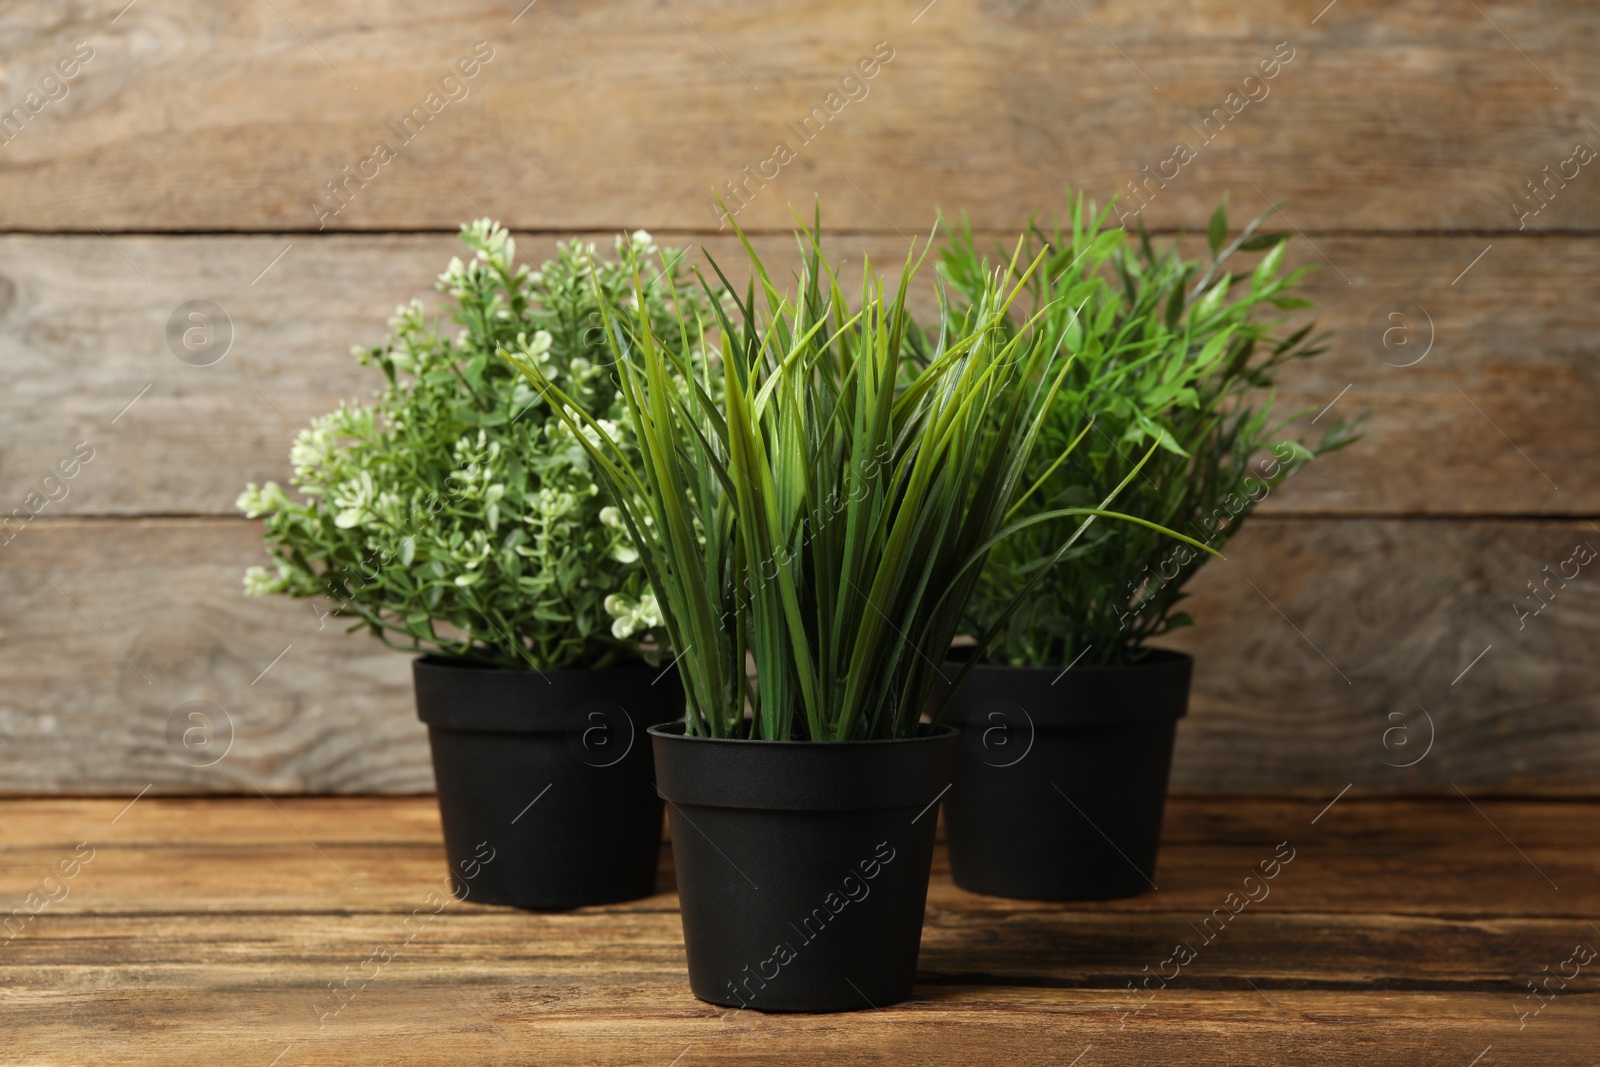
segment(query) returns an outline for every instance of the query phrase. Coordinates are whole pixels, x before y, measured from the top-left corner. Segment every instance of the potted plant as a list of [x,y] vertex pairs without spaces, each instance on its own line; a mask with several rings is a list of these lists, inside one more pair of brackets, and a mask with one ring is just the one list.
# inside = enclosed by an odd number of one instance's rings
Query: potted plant
[[[971,676],[950,699],[949,719],[964,730],[945,812],[953,878],[967,890],[1011,897],[1062,900],[1125,897],[1151,888],[1177,721],[1187,710],[1191,657],[1153,647],[1148,642],[1192,621],[1176,607],[1205,554],[1141,526],[1088,529],[1060,566],[1044,569],[1073,520],[1057,517],[1029,527],[996,548],[970,601],[964,629],[990,637],[973,661],[946,670]],[[1258,233],[1263,215],[1229,243],[1225,204],[1209,220],[1209,265],[1103,225],[1111,208],[1094,215],[1079,196],[1063,229],[1031,229],[1028,249],[1045,256],[1029,290],[1039,314],[1028,327],[1071,356],[1067,380],[1044,421],[1047,441],[1088,435],[1084,446],[1053,466],[1046,448],[1031,460],[1027,477],[1041,486],[1024,511],[1050,511],[1099,500],[1115,485],[1117,510],[1198,536],[1214,550],[1231,538],[1256,506],[1307,461],[1355,439],[1343,421],[1333,423],[1314,447],[1281,434],[1289,421],[1272,422],[1270,389],[1285,363],[1321,352],[1310,323],[1291,330],[1273,313],[1312,306],[1292,292],[1308,268],[1283,272],[1284,233]],[[974,306],[984,297],[987,266],[964,229],[944,248],[941,267]],[[1240,253],[1264,253],[1252,269],[1235,266]],[[1008,614],[1016,589],[1031,584],[1032,591]]]
[[[655,588],[688,695],[685,723],[652,727],[659,787],[667,800],[692,992],[711,1003],[773,1011],[861,1010],[902,1000],[912,991],[939,800],[949,783],[955,731],[919,720],[986,554],[1007,532],[1007,515],[1025,493],[1024,470],[1053,391],[1041,372],[1048,355],[1025,334],[1001,331],[1005,311],[1033,270],[1014,260],[985,285],[965,315],[946,314],[924,348],[905,311],[918,260],[909,257],[893,291],[865,263],[858,310],[852,311],[813,229],[799,233],[803,263],[792,294],[780,292],[747,242],[752,281],[744,299],[712,304],[716,357],[691,367],[649,319],[623,307],[608,327],[643,465],[632,470],[599,432],[590,452],[610,482]],[[560,407],[564,390],[523,360],[529,378]],[[604,429],[575,408],[573,429]],[[700,323],[686,313],[681,332],[695,337]]]
[[[645,728],[681,717],[684,699],[675,670],[660,667],[662,620],[632,538],[570,425],[498,354],[509,349],[562,385],[566,401],[602,427],[621,457],[634,456],[618,379],[599,325],[601,303],[638,298],[645,319],[665,323],[696,298],[683,288],[676,262],[639,287],[621,265],[596,258],[593,244],[569,243],[537,272],[518,263],[514,241],[504,229],[485,219],[461,229],[471,260],[453,259],[438,281],[457,331],[453,337],[415,301],[396,310],[387,343],[355,354],[384,373],[384,387],[371,404],[345,404],[298,435],[291,454],[299,500],[274,483],[247,487],[238,504],[251,517],[264,516],[266,543],[276,571],[253,567],[244,580],[249,594],[323,598],[319,615],[346,617],[395,649],[413,653],[417,714],[427,723],[448,858],[458,892],[491,903],[551,909],[635,898],[654,892],[662,821]],[[618,242],[633,261],[657,250],[642,231]]]

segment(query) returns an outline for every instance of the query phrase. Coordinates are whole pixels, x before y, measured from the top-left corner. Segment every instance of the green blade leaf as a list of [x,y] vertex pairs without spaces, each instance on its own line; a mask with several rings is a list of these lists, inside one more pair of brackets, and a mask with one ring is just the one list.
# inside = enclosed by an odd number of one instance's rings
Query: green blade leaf
[[1209,220],[1207,231],[1207,240],[1214,257],[1219,253],[1227,236],[1228,228],[1226,206],[1226,199],[1215,210]]

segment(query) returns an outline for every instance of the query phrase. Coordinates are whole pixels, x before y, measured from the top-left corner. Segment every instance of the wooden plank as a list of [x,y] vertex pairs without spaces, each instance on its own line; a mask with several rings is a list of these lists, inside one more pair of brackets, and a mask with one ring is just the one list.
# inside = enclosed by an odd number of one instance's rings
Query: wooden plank
[[1088,1051],[1081,1063],[1136,1066],[1153,1063],[1277,1067],[1285,1063],[1466,1064],[1491,1047],[1549,1067],[1584,1067],[1600,1031],[1594,994],[1572,994],[1550,1006],[1521,1033],[1504,994],[1422,992],[1331,993],[1287,991],[1166,992],[1155,1006],[1117,1030],[1127,999],[1107,992],[1006,991],[967,1006],[966,991],[931,990],[928,999],[849,1016],[722,1014],[691,998],[686,990],[665,996],[652,989],[614,1010],[573,1011],[561,998],[582,999],[582,986],[551,990],[527,978],[507,984],[478,983],[467,974],[442,970],[404,981],[397,975],[319,1030],[303,991],[264,990],[260,981],[232,990],[185,984],[125,991],[105,985],[8,995],[9,1044],[27,1064],[66,1065],[89,1062],[113,1049],[119,1064],[185,1067],[233,1061],[311,1064],[406,1067],[445,1063],[513,1062],[661,1067],[679,1056],[681,1064],[800,1065],[822,1062],[846,1065],[1003,1063],[1062,1066]]
[[[314,602],[262,603],[243,596],[240,566],[259,561],[258,531],[245,520],[169,520],[118,522],[59,520],[12,543],[4,572],[5,698],[0,727],[11,741],[0,756],[0,780],[8,792],[137,793],[143,789],[214,792],[418,792],[432,787],[424,728],[415,719],[408,658],[343,633],[337,621],[319,620]],[[235,745],[210,767],[187,764],[168,745],[169,720],[188,721],[180,706],[198,699],[219,728],[231,722]]]
[[[13,375],[0,404],[0,483],[6,512],[38,506],[42,515],[233,514],[233,499],[246,482],[288,478],[287,449],[299,427],[346,399],[371,396],[380,376],[349,357],[349,345],[381,342],[394,306],[415,296],[433,299],[432,278],[458,247],[450,236],[118,237],[116,243],[151,284],[96,238],[0,237],[0,307],[9,328],[0,335],[0,353]],[[1336,270],[1303,241],[1290,245],[1298,261],[1321,264],[1308,289],[1332,338],[1329,353],[1286,374],[1278,411],[1304,411],[1302,426],[1371,408],[1364,441],[1309,469],[1265,501],[1265,514],[1580,514],[1600,511],[1600,474],[1587,459],[1588,411],[1600,402],[1594,338],[1600,335],[1600,308],[1562,295],[1600,270],[1600,243],[1572,238],[1504,239],[1454,287],[1449,283],[1488,243],[1477,237],[1315,239]],[[210,367],[183,363],[167,348],[165,325],[180,305],[197,298],[217,302],[232,320],[233,350]],[[1371,318],[1392,300],[1415,301],[1425,314],[1411,313],[1416,344],[1434,343],[1421,363],[1401,368],[1412,354],[1370,349],[1364,334]],[[849,235],[834,241],[840,255],[895,262],[905,253],[900,239]],[[94,458],[47,500],[43,478],[84,441]],[[680,235],[728,263],[738,256],[729,239]],[[759,244],[782,270],[793,262],[792,242],[777,236]],[[553,252],[553,238],[529,237],[522,244],[534,262]]]
[[[1551,868],[1585,872],[1561,893],[1533,894],[1517,884],[1515,854],[1465,802],[1346,800],[1312,824],[1318,804],[1288,800],[1175,800],[1167,846],[1196,860],[1158,893],[1132,900],[1057,907],[977,897],[950,887],[942,847],[937,857],[915,997],[902,1005],[845,1016],[773,1016],[713,1009],[688,995],[675,897],[554,914],[452,904],[407,939],[396,923],[438,881],[413,861],[438,869],[437,825],[428,799],[286,799],[278,812],[256,798],[143,799],[129,809],[124,799],[0,802],[0,883],[8,900],[26,887],[16,876],[90,831],[100,845],[61,898],[0,949],[0,1000],[7,1017],[7,1060],[41,1064],[96,1062],[109,1053],[124,1063],[419,1063],[495,1061],[512,1051],[540,1064],[714,1062],[763,1063],[1101,1063],[1468,1062],[1487,1053],[1545,1064],[1585,1064],[1600,1033],[1594,977],[1582,973],[1535,1015],[1519,1020],[1526,979],[1594,938],[1584,917],[1595,910],[1595,804],[1483,800],[1479,808]],[[1238,881],[1234,852],[1284,833],[1299,843],[1271,892],[1137,1012],[1128,986]],[[285,834],[290,819],[331,854],[350,860],[365,848],[383,872],[354,886],[323,879],[289,853],[323,864],[310,842]],[[1493,848],[1512,857],[1493,871],[1479,865]],[[372,972],[374,946],[388,947],[393,958]]]
[[[118,825],[117,840],[124,847],[189,846],[204,848],[232,845],[238,817],[248,821],[252,846],[293,845],[310,838],[327,846],[436,848],[442,830],[432,794],[401,797],[376,795],[300,795],[273,798],[274,810],[260,796],[239,798],[150,794],[143,798],[73,796],[0,799],[0,849],[70,846],[95,825]],[[1371,849],[1376,838],[1409,855],[1437,846],[1447,851],[1456,846],[1440,840],[1446,821],[1459,817],[1459,797],[1373,797],[1355,793],[1339,800],[1337,818],[1314,819],[1332,809],[1323,799],[1265,795],[1242,802],[1236,797],[1176,794],[1163,822],[1162,839],[1168,847],[1261,850],[1284,837],[1277,829],[1303,823],[1337,829],[1327,848],[1347,839],[1349,850]],[[1571,848],[1592,831],[1593,806],[1586,798],[1573,801],[1478,797],[1483,806],[1516,822],[1520,842],[1540,848]],[[1462,837],[1463,826],[1450,822],[1447,837]],[[241,805],[251,814],[243,815],[231,805]]]
[[[929,905],[952,924],[1004,913],[1010,952],[1031,953],[1029,932],[1072,912],[1074,922],[1109,913],[1165,916],[1166,936],[1180,936],[1186,921],[1209,914],[1235,883],[1286,840],[1295,853],[1287,873],[1250,912],[1297,916],[1312,925],[1363,912],[1374,897],[1385,900],[1384,915],[1460,922],[1459,936],[1495,935],[1497,917],[1509,914],[1558,922],[1600,909],[1600,858],[1584,845],[1600,830],[1600,813],[1593,804],[1478,799],[1479,812],[1462,799],[1346,799],[1314,824],[1325,802],[1273,798],[1233,799],[1173,797],[1164,826],[1158,892],[1114,903],[1062,904],[1005,900],[964,892],[951,883],[945,854],[937,854]],[[129,808],[126,798],[0,801],[0,900],[25,894],[34,879],[83,842],[95,857],[48,915],[117,917],[291,913],[376,917],[408,914],[444,878],[437,811],[433,797],[146,798]],[[663,855],[658,895],[642,901],[588,910],[584,914],[652,916],[676,908],[669,851]],[[510,911],[468,905],[451,911],[495,923]],[[186,871],[187,896],[172,898],[169,882],[175,865]],[[283,878],[266,883],[249,877],[250,866],[266,863]],[[1414,924],[1400,923],[1389,936],[1417,936]],[[1542,870],[1561,890],[1541,881]]]
[[[1593,795],[1600,739],[1590,651],[1598,606],[1583,575],[1519,630],[1513,604],[1544,566],[1558,567],[1579,541],[1600,542],[1588,522],[1261,518],[1199,576],[1189,608],[1200,625],[1171,639],[1198,657],[1191,715],[1181,725],[1172,782],[1178,792],[1296,793],[1328,799],[1349,784],[1359,793],[1486,791]],[[256,525],[242,520],[177,519],[118,520],[42,519],[9,547],[0,579],[0,625],[10,654],[0,661],[0,728],[13,742],[0,748],[0,789],[15,793],[254,792],[417,792],[432,785],[424,735],[413,710],[407,660],[361,635],[345,635],[309,601],[251,600],[241,595],[240,574],[263,556]],[[208,700],[228,713],[237,740],[226,758],[207,768],[187,765],[167,746],[167,722],[187,700]]]
[[[468,971],[480,984],[526,981],[534,957],[541,985],[585,987],[615,1000],[640,993],[672,997],[685,980],[686,964],[675,895],[652,912],[637,908],[551,915],[456,904],[428,919],[421,888],[415,899],[376,915],[367,911],[309,914],[287,908],[224,910],[212,906],[168,915],[42,913],[5,947],[0,973],[11,987],[48,984],[79,988],[110,979],[123,988],[205,982],[217,986],[244,986],[268,969],[279,972],[274,984],[317,989],[319,974],[334,977],[401,930],[405,966]],[[1026,911],[1014,916],[1001,907],[967,911],[959,906],[982,898],[963,898],[956,907],[929,905],[919,959],[919,983],[932,995],[960,987],[970,996],[1011,988],[1121,991],[1149,965],[1154,971],[1180,941],[1195,947],[1204,964],[1175,984],[1189,990],[1246,990],[1245,976],[1262,988],[1335,991],[1426,990],[1515,994],[1516,978],[1563,960],[1576,943],[1592,943],[1595,933],[1578,919],[1493,919],[1478,920],[1384,917],[1362,912],[1337,916],[1250,913],[1209,944],[1191,927],[1207,917],[1207,911]],[[1580,974],[1563,992],[1581,994],[1600,991],[1591,977]],[[426,913],[404,927],[412,908]],[[257,859],[277,863],[275,851]]]
[[[1558,576],[1536,597],[1527,586],[1571,560],[1576,544],[1600,542],[1592,522],[1289,520],[1260,520],[1196,577],[1189,606],[1199,625],[1173,634],[1167,643],[1196,655],[1191,717],[1181,724],[1172,785],[1181,791],[1230,786],[1240,792],[1285,790],[1330,798],[1347,785],[1379,792],[1438,791],[1588,792],[1592,787],[1598,719],[1593,668],[1595,585],[1574,563],[1566,567],[1580,576],[1562,588]],[[1538,614],[1519,617],[1516,604],[1545,605]]]
[[272,810],[260,796],[212,803],[220,798],[148,795],[129,805],[133,798],[63,797],[0,800],[0,850],[24,848],[67,848],[97,828],[116,825],[116,841],[125,848],[180,846],[213,847],[230,843],[229,819],[247,819],[253,847],[304,843],[307,837],[324,844],[437,849],[442,831],[437,806],[431,793],[426,796],[296,796],[273,798],[282,814],[270,819],[258,817]]
[[[49,870],[83,843],[82,855],[93,857],[64,899],[33,921],[42,925],[46,916],[92,915],[110,919],[166,914],[318,914],[392,921],[422,907],[430,892],[441,892],[447,871],[437,839],[407,847],[351,846],[309,838],[269,845],[123,847],[115,830],[98,825],[80,829],[82,839],[52,846],[0,851],[0,883],[15,908]],[[1280,840],[1294,841],[1298,864],[1251,913],[1298,916],[1260,934],[1273,942],[1304,941],[1318,925],[1340,926],[1340,915],[1361,914],[1375,894],[1383,894],[1386,914],[1427,919],[1395,923],[1382,938],[1450,937],[1466,942],[1505,935],[1498,918],[1509,904],[1547,924],[1535,929],[1579,935],[1573,916],[1595,912],[1600,859],[1556,845],[1539,846],[1529,839],[1524,821],[1504,821],[1511,845],[1464,802],[1456,801],[1450,819],[1436,819],[1465,838],[1442,848],[1368,850],[1356,854],[1299,823],[1275,828]],[[955,888],[942,852],[928,900],[956,939],[976,921],[993,947],[1038,968],[1041,953],[1058,951],[1069,939],[1082,963],[1080,937],[1134,938],[1133,929],[1152,952],[1163,939],[1197,939],[1194,929],[1274,849],[1271,841],[1252,848],[1164,844],[1158,874],[1161,891],[1117,904],[1116,913],[1141,916],[1137,923],[1094,926],[1087,916],[1105,913],[1106,906],[1000,901]],[[605,910],[638,926],[676,908],[671,862],[664,860],[657,896]],[[468,903],[451,912],[488,918],[486,937],[497,936],[499,910]],[[186,871],[186,896],[174,900],[170,880],[175,866]],[[1577,829],[1592,839],[1597,817],[1591,812]],[[971,967],[958,954],[941,966],[956,971]],[[261,801],[250,801],[239,806],[277,817]],[[277,874],[271,881],[253,877],[264,864]],[[1063,925],[1061,914],[1078,913],[1083,925]],[[1303,967],[1304,959],[1286,956],[1282,966]],[[1484,808],[1499,823],[1509,818],[1500,809]]]
[[[0,404],[0,484],[5,485],[7,509],[39,507],[41,514],[238,514],[232,503],[246,482],[289,478],[288,449],[299,429],[348,398],[369,399],[382,385],[382,374],[356,364],[350,346],[381,343],[395,307],[416,297],[435,301],[434,278],[462,247],[452,234],[404,237],[117,238],[134,267],[111,253],[100,238],[0,237],[0,305],[9,327],[0,337],[0,355],[15,375]],[[168,322],[192,300],[211,300],[223,309],[212,349],[181,361],[167,339]],[[43,479],[83,441],[94,451],[77,476],[51,492]],[[536,264],[556,252],[554,238],[525,240],[524,255]],[[899,259],[904,250],[896,238],[872,244]],[[792,249],[792,240],[773,239],[764,247]],[[737,249],[726,239],[716,242],[719,254]],[[590,235],[610,250],[614,235]],[[61,499],[27,501],[29,492]],[[88,289],[97,295],[87,306],[80,295]]]
[[[1293,200],[1298,224],[1312,229],[1515,230],[1523,186],[1571,157],[1573,143],[1597,138],[1584,122],[1600,89],[1586,76],[1598,29],[1584,8],[1550,1],[1490,12],[1417,0],[1316,12],[1257,1],[1095,7],[942,5],[925,13],[829,0],[799,9],[700,2],[678,7],[627,0],[592,5],[477,2],[444,10],[365,3],[330,11],[302,1],[266,6],[196,0],[62,21],[37,0],[14,11],[5,105],[31,108],[0,169],[0,228],[38,230],[315,230],[321,214],[310,205],[351,167],[347,205],[329,226],[373,230],[452,227],[470,200],[527,228],[700,227],[716,223],[710,190],[766,170],[740,220],[764,228],[787,226],[787,205],[823,195],[837,224],[886,232],[925,228],[937,206],[968,209],[981,224],[1008,228],[1051,201],[1065,181],[1103,198],[1163,168],[1172,179],[1149,204],[1152,224],[1199,226],[1225,190],[1242,201]],[[1528,227],[1593,230],[1600,219],[1589,172],[1578,172]],[[59,101],[26,95],[81,42],[94,50]],[[460,86],[443,81],[479,44],[494,57]],[[887,65],[828,100],[881,41]],[[821,132],[798,137],[793,130],[818,105],[828,110]],[[435,112],[403,139],[394,132],[404,116],[423,105]],[[1276,54],[1290,58],[1268,82],[1244,81]],[[1199,153],[1187,164],[1173,163],[1175,141]],[[395,158],[373,154],[381,139]]]

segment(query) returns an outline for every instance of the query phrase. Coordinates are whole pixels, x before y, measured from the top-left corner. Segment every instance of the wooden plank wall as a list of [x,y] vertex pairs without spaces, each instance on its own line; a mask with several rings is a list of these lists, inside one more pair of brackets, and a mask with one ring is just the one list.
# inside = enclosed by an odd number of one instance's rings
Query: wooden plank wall
[[[1600,148],[1599,13],[1585,4],[1351,0],[1009,0],[779,5],[715,0],[279,2],[21,0],[0,27],[0,512],[53,498],[0,544],[0,790],[9,793],[418,791],[432,784],[403,659],[320,623],[311,605],[245,600],[238,576],[261,557],[257,527],[231,510],[244,482],[284,476],[296,426],[375,383],[347,355],[350,344],[376,342],[395,303],[431,293],[460,221],[485,213],[507,221],[535,260],[563,237],[646,227],[666,241],[729,251],[710,193],[744,181],[738,220],[779,250],[790,211],[819,197],[844,250],[893,260],[942,207],[1001,237],[1058,203],[1067,183],[1103,200],[1164,167],[1180,141],[1196,153],[1168,182],[1143,185],[1147,226],[1196,231],[1225,193],[1238,220],[1283,200],[1333,349],[1285,382],[1286,407],[1372,412],[1366,440],[1286,485],[1194,591],[1198,627],[1176,641],[1199,657],[1193,716],[1181,728],[1174,787],[1191,792],[1335,794],[1338,790],[1595,794],[1600,742],[1599,602],[1588,570],[1521,626],[1512,603],[1585,540],[1600,546],[1596,440],[1600,173],[1576,146]],[[179,361],[166,343],[169,319],[188,300],[214,301],[232,322],[228,354],[207,367]],[[196,699],[232,724],[228,756],[201,768],[173,756],[168,723]],[[1369,324],[1403,306],[1413,345],[1389,351],[1369,343]],[[75,452],[93,455],[61,489],[41,479]]]

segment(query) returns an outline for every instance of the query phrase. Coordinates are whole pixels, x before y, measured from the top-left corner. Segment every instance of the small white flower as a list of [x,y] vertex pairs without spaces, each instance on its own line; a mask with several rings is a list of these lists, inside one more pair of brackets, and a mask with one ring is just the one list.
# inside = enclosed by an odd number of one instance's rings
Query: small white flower
[[454,289],[462,285],[466,280],[466,266],[459,257],[453,255],[445,271],[438,275],[438,281]]
[[249,518],[256,518],[264,512],[260,497],[260,489],[253,483],[248,483],[246,487],[235,500],[235,507],[241,511]]
[[283,589],[286,584],[279,575],[274,575],[263,566],[251,566],[245,573],[243,582],[246,596],[257,597],[271,595]]
[[248,484],[245,491],[241,493],[235,502],[235,506],[244,511],[247,517],[254,518],[264,514],[282,511],[292,506],[292,502],[282,488],[275,482],[269,481],[259,488],[253,483]]
[[647,627],[655,627],[664,624],[657,599],[653,593],[646,593],[641,596],[636,615]]
[[424,309],[420,300],[414,298],[410,303],[397,305],[394,313],[388,321],[390,329],[403,334],[420,329],[423,321]]
[[340,509],[335,518],[335,526],[344,529],[350,529],[376,517],[373,512],[377,495],[371,474],[363,470],[358,477],[342,484],[334,490],[331,502]]
[[330,461],[335,445],[334,436],[328,426],[330,416],[316,421],[297,435],[290,451],[290,460],[298,477],[304,479],[312,476],[320,466]]
[[612,632],[617,639],[624,639],[637,632],[662,625],[663,621],[655,596],[647,593],[641,596],[637,605],[630,605],[624,596],[616,594],[609,595],[603,602],[604,609],[614,617]]
[[633,546],[620,509],[615,506],[608,505],[601,508],[599,517],[603,525],[621,534],[623,538],[611,548],[611,557],[619,563],[631,564],[640,559],[639,554]]

